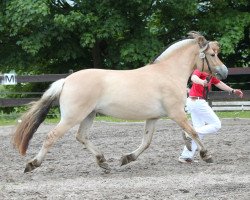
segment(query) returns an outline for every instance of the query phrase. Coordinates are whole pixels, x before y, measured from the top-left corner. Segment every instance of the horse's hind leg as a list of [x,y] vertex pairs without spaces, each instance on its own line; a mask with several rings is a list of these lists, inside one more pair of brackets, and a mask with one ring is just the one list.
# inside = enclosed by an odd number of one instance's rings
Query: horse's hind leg
[[110,171],[110,168],[106,162],[106,160],[104,157],[104,156],[100,150],[89,140],[89,136],[88,134],[91,127],[93,123],[94,117],[95,119],[96,113],[94,112],[92,112],[82,121],[79,127],[76,137],[77,140],[83,144],[84,144],[87,149],[95,155],[97,162],[98,165],[102,168],[108,171]]
[[146,149],[148,148],[151,143],[154,131],[155,131],[155,124],[157,120],[158,119],[149,119],[151,120],[147,120],[145,126],[145,130],[144,130],[142,142],[138,149],[129,154],[124,155],[121,159],[121,165],[124,165],[136,160],[141,153]]
[[42,147],[39,152],[33,159],[28,162],[24,171],[24,172],[28,172],[40,166],[46,155],[49,150],[53,144],[67,132],[74,124],[67,123],[60,121],[58,125],[52,130],[48,133],[46,138],[44,142],[43,143]]

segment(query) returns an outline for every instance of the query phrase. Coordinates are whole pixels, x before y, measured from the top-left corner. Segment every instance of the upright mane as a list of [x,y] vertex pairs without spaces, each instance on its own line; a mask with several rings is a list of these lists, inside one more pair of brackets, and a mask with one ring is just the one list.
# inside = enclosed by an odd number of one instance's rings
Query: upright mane
[[[207,44],[209,43],[200,32],[195,31],[191,31],[187,33],[187,38],[177,42],[171,45],[162,53],[157,56],[152,63],[154,63],[167,58],[173,53],[181,48],[194,42],[195,39],[199,44],[201,49],[205,50],[206,49],[208,45]],[[217,44],[215,40],[212,44],[215,47],[213,48],[217,48],[219,52],[219,48],[218,43]],[[202,43],[198,42],[199,37],[200,38],[204,38],[203,39]]]
[[158,56],[156,58],[153,62],[154,63],[161,60],[162,58],[166,59],[168,57],[177,50],[179,50],[179,49],[188,45],[194,42],[194,39],[190,39],[192,38],[188,39],[185,39],[177,42],[168,47],[165,51]]

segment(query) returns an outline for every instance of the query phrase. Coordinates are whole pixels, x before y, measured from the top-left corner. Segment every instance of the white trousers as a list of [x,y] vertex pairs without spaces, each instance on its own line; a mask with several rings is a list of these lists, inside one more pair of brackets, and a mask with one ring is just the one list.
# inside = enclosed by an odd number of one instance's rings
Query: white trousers
[[[210,134],[216,134],[217,132],[221,127],[221,122],[217,115],[216,115],[212,109],[205,100],[201,99],[198,99],[194,100],[188,97],[187,102],[187,108],[191,116],[192,121],[194,129],[195,129],[199,136],[201,140],[203,139],[205,135]],[[189,151],[185,145],[182,154],[181,152],[181,157],[184,158],[189,158],[193,159],[194,156],[197,149],[197,145],[193,140],[192,142],[192,151]]]

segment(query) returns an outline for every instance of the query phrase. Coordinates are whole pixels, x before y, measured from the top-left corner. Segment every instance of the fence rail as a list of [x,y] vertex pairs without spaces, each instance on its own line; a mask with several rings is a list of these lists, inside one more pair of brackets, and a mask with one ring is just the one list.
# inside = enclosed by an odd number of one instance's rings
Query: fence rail
[[[28,75],[16,76],[16,82],[19,83],[31,83],[48,82],[52,82],[60,79],[63,78],[67,77],[70,74],[44,74],[40,75]],[[1,83],[4,77],[2,76],[0,76],[0,83]]]
[[[49,82],[53,82],[59,79],[67,77],[70,74],[43,74],[41,75],[32,75],[16,76],[16,82],[19,83],[30,83]],[[211,106],[212,102],[221,101],[221,102],[230,101],[239,101],[238,97],[234,95],[227,92],[221,91],[211,91],[209,94],[208,98]],[[30,102],[38,100],[38,98],[0,98],[0,107],[4,107],[21,106],[30,103]],[[229,68],[229,75],[250,75],[250,68]],[[40,96],[43,93],[39,92],[12,92],[7,92],[1,93],[0,91],[0,95],[17,94],[35,94]],[[240,101],[250,101],[250,90],[246,90],[242,92],[244,92],[244,96]],[[1,84],[4,77],[0,75],[0,82]],[[233,108],[231,105],[231,109]]]
[[229,101],[250,101],[250,90],[244,90],[243,92],[244,94],[242,99],[239,99],[239,97],[233,94],[227,93],[229,92],[221,91],[210,91],[208,95],[208,100],[211,101],[226,101],[224,100]]
[[40,98],[0,98],[0,107],[12,107],[25,105],[30,103],[34,101],[36,101]]
[[250,109],[250,101],[226,101],[228,102],[222,101],[218,101],[220,102],[214,101],[216,102],[212,102],[211,107],[212,107],[214,111],[232,111],[230,110],[239,111],[249,111]]
[[231,75],[244,75],[242,74],[246,75],[250,75],[250,68],[248,67],[240,68],[234,67],[236,68],[228,68],[228,74]]

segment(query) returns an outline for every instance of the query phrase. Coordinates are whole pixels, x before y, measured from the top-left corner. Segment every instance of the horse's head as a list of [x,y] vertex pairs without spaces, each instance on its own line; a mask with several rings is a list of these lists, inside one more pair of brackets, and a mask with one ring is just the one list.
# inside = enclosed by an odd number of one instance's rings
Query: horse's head
[[227,68],[218,57],[218,53],[220,52],[220,47],[218,42],[216,41],[207,41],[203,36],[196,32],[191,32],[190,31],[189,36],[197,41],[200,47],[199,54],[196,64],[197,68],[201,71],[203,71],[207,72],[212,75],[215,76],[220,79],[224,79],[227,78],[228,73],[228,69]]

